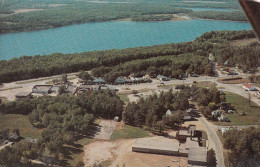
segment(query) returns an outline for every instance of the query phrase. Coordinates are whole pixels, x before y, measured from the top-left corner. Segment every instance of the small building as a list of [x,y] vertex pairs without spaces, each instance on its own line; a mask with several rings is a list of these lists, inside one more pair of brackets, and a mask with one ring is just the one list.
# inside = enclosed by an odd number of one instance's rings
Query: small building
[[89,85],[80,85],[79,88],[80,93],[81,92],[88,91],[93,91],[93,86]]
[[32,93],[45,94],[47,94],[51,93],[51,88],[54,86],[50,85],[35,85],[32,89]]
[[14,142],[18,142],[20,140],[20,136],[19,135],[15,133],[16,134],[12,134],[9,138],[9,141]]
[[106,84],[106,81],[104,79],[100,78],[97,78],[93,80],[93,84],[98,84],[98,85],[102,84]]
[[247,83],[245,83],[241,86],[247,91],[258,91],[258,89],[257,89],[253,86]]
[[186,142],[187,137],[191,137],[190,138],[194,137],[196,132],[195,133],[196,129],[196,125],[189,125],[188,129],[180,130],[176,133],[176,138],[181,142]]
[[19,92],[19,93],[15,95],[16,100],[27,98],[32,98],[32,92]]
[[188,112],[184,111],[182,112],[183,118],[183,120],[186,121],[191,120],[192,117],[191,116]]
[[224,66],[229,66],[230,64],[228,60],[227,59],[224,63]]
[[101,90],[101,86],[99,85],[93,85],[92,87],[94,92],[94,90]]
[[58,94],[58,91],[60,86],[53,86],[50,91],[51,93],[55,93]]
[[158,75],[157,78],[158,80],[163,81],[169,81],[169,78],[165,76],[161,75]]
[[223,114],[222,113],[220,117],[218,117],[218,119],[219,121],[224,122],[228,122],[230,120]]
[[173,114],[173,110],[172,112],[169,108],[166,113],[166,116],[172,116]]
[[119,122],[119,118],[120,117],[116,116],[114,117],[114,121]]
[[212,111],[211,114],[212,116],[217,117],[222,116],[220,115],[224,112],[221,110],[214,110],[216,111]]
[[122,77],[118,77],[115,81],[116,86],[117,85],[124,84],[126,83],[126,79]]
[[207,149],[204,147],[198,147],[196,148],[189,148],[188,159],[188,165],[189,165],[196,166],[194,165],[203,166],[207,166]]

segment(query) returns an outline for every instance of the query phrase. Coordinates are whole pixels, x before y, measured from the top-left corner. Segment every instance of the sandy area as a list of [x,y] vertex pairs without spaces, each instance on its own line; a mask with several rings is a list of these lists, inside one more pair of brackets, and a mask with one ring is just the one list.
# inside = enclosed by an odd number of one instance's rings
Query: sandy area
[[[190,20],[190,18],[186,16],[180,16],[176,14],[172,14],[173,18],[169,20],[165,20],[168,21],[179,21]],[[114,21],[131,21],[131,18],[124,18],[122,19],[118,19]],[[155,16],[164,15],[170,15],[168,14],[158,14]]]
[[[164,166],[179,167],[179,163],[181,167],[186,167],[187,165],[187,158],[183,157],[179,157],[163,155],[152,154],[148,154],[132,152],[132,144],[134,143],[135,139],[130,139],[128,140],[118,140],[114,142],[102,141],[97,141],[85,146],[84,148],[85,152],[84,159],[85,166],[88,167],[96,163],[99,163],[103,161],[109,160],[112,162],[111,167],[117,167],[117,165],[120,167],[124,166],[129,167],[135,167],[139,166],[146,167],[160,167]],[[156,138],[158,137],[154,137],[152,138]]]
[[111,136],[115,128],[116,128],[117,122],[109,120],[101,120],[99,124],[100,126],[100,131],[97,133],[96,134],[94,138],[99,139],[110,139]]
[[13,14],[23,13],[35,11],[41,11],[45,9],[18,9],[13,11],[16,12]]

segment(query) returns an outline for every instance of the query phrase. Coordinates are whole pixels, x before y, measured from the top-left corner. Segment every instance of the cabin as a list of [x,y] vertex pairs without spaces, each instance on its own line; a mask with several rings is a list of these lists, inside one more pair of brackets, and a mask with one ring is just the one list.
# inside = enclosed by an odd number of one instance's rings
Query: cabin
[[27,98],[32,98],[32,92],[19,92],[19,93],[15,95],[16,100]]
[[169,81],[169,78],[165,76],[161,75],[158,75],[157,78],[158,80],[163,81]]
[[258,91],[258,89],[257,89],[253,86],[247,83],[245,83],[242,85],[242,89],[243,88],[247,91]]
[[32,93],[45,94],[50,94],[51,92],[51,88],[54,86],[50,85],[35,85],[32,89]]
[[219,121],[224,122],[228,122],[230,120],[223,114],[222,113],[220,117],[218,117],[218,119]]
[[100,78],[97,78],[93,80],[93,84],[97,84],[98,85],[102,84],[106,84],[106,81],[104,79]]
[[75,95],[79,89],[77,86],[72,85],[68,85],[66,88],[66,92],[69,94]]
[[124,84],[126,83],[126,79],[122,77],[118,77],[115,81],[116,86],[117,85]]

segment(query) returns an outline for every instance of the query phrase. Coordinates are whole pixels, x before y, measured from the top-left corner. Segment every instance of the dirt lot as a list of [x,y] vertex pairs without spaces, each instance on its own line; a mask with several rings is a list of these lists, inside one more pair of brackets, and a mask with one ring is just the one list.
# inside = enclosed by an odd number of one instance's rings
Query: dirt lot
[[144,167],[160,167],[164,166],[179,167],[179,163],[181,167],[186,167],[187,165],[187,158],[183,157],[179,157],[162,155],[152,154],[148,154],[132,152],[132,144],[134,143],[135,139],[131,139],[129,140],[118,140],[114,142],[102,141],[97,141],[85,146],[84,148],[85,154],[83,159],[86,167],[92,166],[96,163],[100,163],[106,161],[110,161],[112,167],[117,167],[117,165],[121,167],[125,164],[125,167],[135,167],[139,166]]
[[117,125],[117,122],[109,120],[101,120],[99,124],[100,128],[100,131],[96,134],[94,138],[99,139],[106,139],[106,140],[110,139],[111,136],[113,132]]

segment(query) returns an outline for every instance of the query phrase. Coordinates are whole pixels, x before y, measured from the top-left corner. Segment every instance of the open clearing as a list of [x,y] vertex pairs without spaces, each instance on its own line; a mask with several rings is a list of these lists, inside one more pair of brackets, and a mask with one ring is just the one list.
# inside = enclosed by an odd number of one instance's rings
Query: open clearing
[[250,39],[236,40],[231,42],[230,44],[233,46],[244,46],[254,42],[257,42],[257,39],[255,38],[248,38]]
[[44,129],[38,129],[32,126],[30,123],[27,115],[9,114],[0,114],[0,131],[8,129],[12,130],[15,129],[19,129],[21,136],[25,138],[27,137],[38,138],[43,130]]
[[106,140],[110,139],[111,136],[117,124],[118,123],[112,120],[101,120],[99,123],[100,129],[99,129],[100,131],[96,133],[95,137],[93,138],[98,139],[106,139]]

